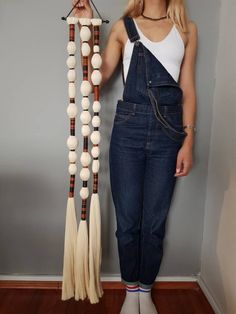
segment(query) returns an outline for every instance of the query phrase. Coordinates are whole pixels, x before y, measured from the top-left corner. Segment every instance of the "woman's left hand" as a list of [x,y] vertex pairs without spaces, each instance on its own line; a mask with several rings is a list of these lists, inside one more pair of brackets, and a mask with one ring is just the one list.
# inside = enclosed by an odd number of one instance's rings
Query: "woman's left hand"
[[193,154],[192,145],[183,144],[178,153],[177,157],[176,168],[176,173],[173,175],[177,177],[183,176],[186,176],[189,172],[192,167],[193,163]]

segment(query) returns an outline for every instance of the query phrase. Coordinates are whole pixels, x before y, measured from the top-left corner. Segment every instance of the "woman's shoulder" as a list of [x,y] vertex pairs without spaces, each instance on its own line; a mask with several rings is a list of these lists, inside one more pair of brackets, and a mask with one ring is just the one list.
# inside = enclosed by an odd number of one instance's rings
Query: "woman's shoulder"
[[120,17],[120,18],[114,21],[111,28],[111,31],[115,33],[117,38],[120,42],[124,43],[126,38],[125,26],[124,24],[123,17]]

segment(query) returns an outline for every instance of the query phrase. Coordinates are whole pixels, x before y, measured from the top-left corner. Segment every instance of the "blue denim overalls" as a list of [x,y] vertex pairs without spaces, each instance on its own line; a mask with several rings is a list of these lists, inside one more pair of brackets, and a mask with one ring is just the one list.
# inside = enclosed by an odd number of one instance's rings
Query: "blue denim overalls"
[[117,103],[110,143],[109,154],[110,179],[112,196],[116,212],[117,228],[115,234],[117,238],[121,277],[124,284],[138,284],[144,288],[151,288],[159,271],[163,253],[163,243],[165,232],[165,225],[177,177],[174,177],[177,155],[186,134],[183,130],[182,109],[182,91],[178,84],[158,60],[139,40],[139,36],[132,18],[125,17],[124,22],[129,39],[134,45],[132,56],[125,84],[122,98]]

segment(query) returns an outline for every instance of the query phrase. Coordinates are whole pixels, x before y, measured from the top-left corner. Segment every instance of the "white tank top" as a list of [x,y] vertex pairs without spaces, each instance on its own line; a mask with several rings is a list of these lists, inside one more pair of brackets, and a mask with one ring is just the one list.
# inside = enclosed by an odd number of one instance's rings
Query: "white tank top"
[[[173,25],[170,31],[164,39],[158,42],[151,41],[142,33],[137,24],[134,18],[133,19],[135,24],[140,37],[139,41],[140,40],[147,49],[151,51],[151,52],[162,64],[175,80],[177,83],[179,78],[180,68],[184,55],[185,49],[184,42],[175,25]],[[128,38],[124,48],[123,64],[124,76],[125,81],[126,79],[131,59],[132,52],[133,50],[134,42],[130,42],[129,38]]]

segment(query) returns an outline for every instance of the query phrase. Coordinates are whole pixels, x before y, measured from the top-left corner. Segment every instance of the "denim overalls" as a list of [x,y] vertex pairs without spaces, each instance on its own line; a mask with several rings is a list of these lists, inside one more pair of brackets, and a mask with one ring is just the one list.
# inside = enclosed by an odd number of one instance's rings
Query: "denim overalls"
[[163,253],[163,241],[165,233],[165,225],[177,177],[175,175],[177,155],[186,134],[183,130],[182,109],[182,91],[178,84],[158,60],[139,40],[139,36],[132,18],[125,17],[124,22],[127,33],[131,42],[135,43],[122,97],[117,103],[109,149],[109,160],[111,191],[116,213],[117,227],[115,234],[117,238],[121,277],[124,284],[138,284],[144,288],[151,288],[159,271]]

